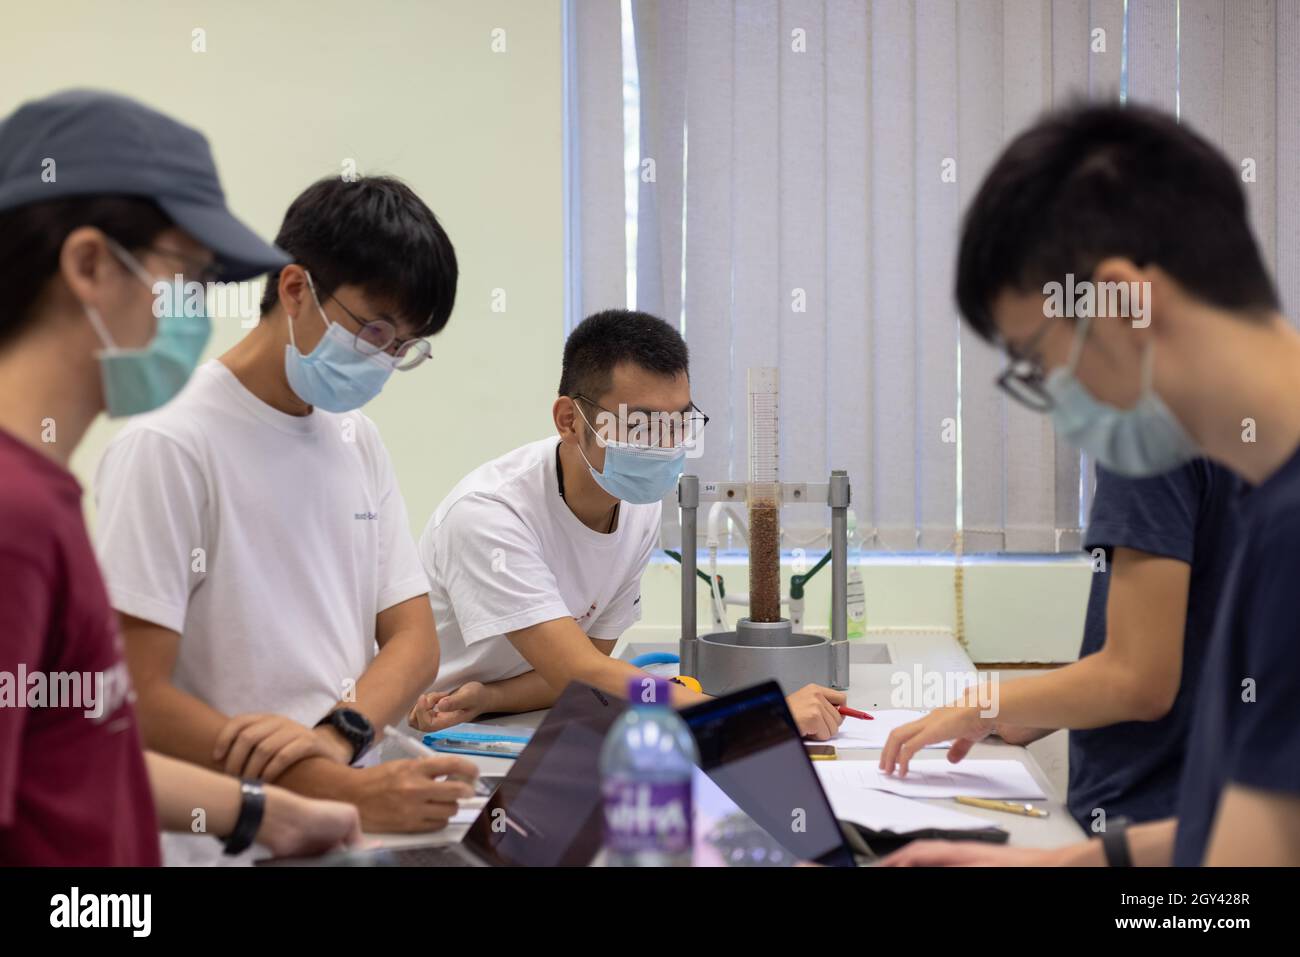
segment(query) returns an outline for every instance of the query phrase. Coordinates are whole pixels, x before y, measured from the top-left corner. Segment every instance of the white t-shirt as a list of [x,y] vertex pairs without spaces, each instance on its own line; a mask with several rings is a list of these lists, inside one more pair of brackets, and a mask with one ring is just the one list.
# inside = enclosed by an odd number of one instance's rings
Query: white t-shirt
[[[376,616],[385,609],[429,592],[391,463],[374,424],[361,413],[334,414],[317,409],[307,416],[287,416],[258,399],[217,359],[200,367],[180,395],[158,411],[134,418],[110,443],[95,477],[98,555],[114,609],[181,633],[173,684],[229,715],[272,711],[312,727],[348,690],[374,659]],[[216,842],[206,837],[203,846],[211,852],[187,860],[216,860]]]
[[606,535],[583,524],[560,497],[556,469],[558,436],[523,446],[472,471],[442,501],[419,539],[419,554],[430,583],[430,595],[441,647],[441,667],[433,689],[447,692],[469,681],[491,682],[533,670],[506,637],[507,633],[563,617],[572,617],[590,638],[615,640],[640,617],[640,578],[658,541],[661,504],[620,504],[616,530]]

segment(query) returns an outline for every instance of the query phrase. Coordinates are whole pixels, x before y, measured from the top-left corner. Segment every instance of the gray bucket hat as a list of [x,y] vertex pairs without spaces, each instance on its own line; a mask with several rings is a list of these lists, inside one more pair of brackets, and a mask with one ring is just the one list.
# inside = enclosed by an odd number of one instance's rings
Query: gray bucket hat
[[180,227],[217,255],[217,274],[224,280],[245,280],[280,268],[292,261],[281,249],[261,239],[228,211],[208,142],[201,133],[128,97],[95,90],[70,90],[26,103],[0,122],[0,211],[50,199],[87,195],[132,195],[152,199]]

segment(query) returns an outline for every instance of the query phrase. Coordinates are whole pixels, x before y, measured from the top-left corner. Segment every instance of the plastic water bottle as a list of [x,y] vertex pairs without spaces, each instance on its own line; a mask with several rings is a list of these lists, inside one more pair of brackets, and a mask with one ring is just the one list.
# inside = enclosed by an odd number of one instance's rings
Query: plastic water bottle
[[692,772],[699,755],[689,728],[670,706],[670,682],[665,678],[646,675],[629,680],[628,697],[631,707],[608,732],[601,752],[600,766],[604,804],[606,866],[690,866],[692,862]]

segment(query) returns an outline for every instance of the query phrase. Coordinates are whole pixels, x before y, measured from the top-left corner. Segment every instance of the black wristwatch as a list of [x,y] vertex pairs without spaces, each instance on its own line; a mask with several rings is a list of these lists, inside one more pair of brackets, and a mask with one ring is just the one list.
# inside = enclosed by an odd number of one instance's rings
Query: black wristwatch
[[1119,819],[1102,833],[1102,845],[1107,865],[1111,867],[1133,867],[1129,843],[1127,839],[1127,828],[1129,823],[1128,819]]
[[248,849],[253,843],[262,824],[265,810],[266,795],[262,784],[256,780],[244,779],[241,783],[241,804],[236,823],[230,834],[222,840],[225,855],[236,855]]
[[368,719],[358,711],[348,708],[339,708],[332,711],[319,721],[315,727],[327,725],[336,730],[352,746],[353,752],[349,764],[353,764],[372,746],[375,736],[374,727]]

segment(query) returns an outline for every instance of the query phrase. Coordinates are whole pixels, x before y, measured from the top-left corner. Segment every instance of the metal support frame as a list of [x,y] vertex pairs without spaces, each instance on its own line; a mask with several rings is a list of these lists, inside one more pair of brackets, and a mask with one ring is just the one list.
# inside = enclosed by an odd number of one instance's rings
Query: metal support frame
[[[847,471],[834,470],[826,486],[806,483],[782,483],[782,499],[786,502],[814,501],[809,493],[818,493],[825,488],[827,504],[831,510],[832,607],[830,644],[831,662],[831,686],[841,690],[849,687],[849,648],[847,635],[848,511],[851,500],[851,490]],[[697,629],[697,544],[698,508],[701,500],[723,500],[741,502],[745,500],[745,486],[740,483],[707,483],[702,496],[699,476],[684,475],[679,479],[678,500],[682,532],[681,565],[681,637],[679,645],[680,668],[683,674],[698,675],[699,659],[699,639]]]
[[697,629],[697,518],[699,499],[699,478],[693,475],[682,475],[679,480],[678,496],[682,534],[681,561],[681,636],[679,648],[680,667],[681,673],[694,676],[697,672],[698,660]]
[[847,513],[851,496],[847,472],[843,470],[834,470],[831,475],[827,501],[832,513],[831,534],[832,607],[831,616],[832,686],[842,690],[849,686],[849,651],[847,635],[847,575],[848,553]]

